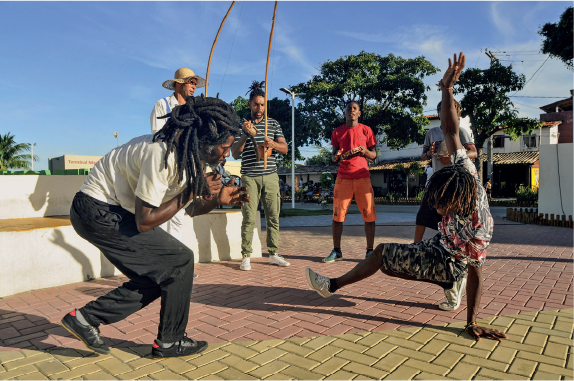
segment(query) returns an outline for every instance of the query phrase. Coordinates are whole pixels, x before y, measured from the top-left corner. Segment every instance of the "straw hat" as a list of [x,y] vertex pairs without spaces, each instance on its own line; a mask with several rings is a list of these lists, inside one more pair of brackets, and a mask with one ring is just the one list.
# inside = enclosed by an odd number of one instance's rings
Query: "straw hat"
[[175,82],[181,83],[185,83],[191,78],[196,78],[197,80],[196,88],[205,87],[205,79],[194,74],[192,70],[188,68],[181,68],[176,71],[174,75],[174,79],[166,80],[168,81],[163,82],[162,86],[169,90],[175,90]]

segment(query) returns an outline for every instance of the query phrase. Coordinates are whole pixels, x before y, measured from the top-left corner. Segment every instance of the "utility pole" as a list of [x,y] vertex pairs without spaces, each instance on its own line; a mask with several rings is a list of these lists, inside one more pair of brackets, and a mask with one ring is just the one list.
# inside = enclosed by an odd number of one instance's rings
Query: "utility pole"
[[493,61],[499,62],[499,59],[491,52],[486,49],[485,50],[485,54],[490,58],[491,62],[495,62]]
[[[494,182],[493,175],[493,136],[491,135],[487,140],[487,168],[486,179],[490,178],[492,182]],[[491,52],[485,49],[485,53],[490,59],[492,64],[494,62],[499,62],[498,58]],[[482,181],[484,184],[485,180],[483,177]]]

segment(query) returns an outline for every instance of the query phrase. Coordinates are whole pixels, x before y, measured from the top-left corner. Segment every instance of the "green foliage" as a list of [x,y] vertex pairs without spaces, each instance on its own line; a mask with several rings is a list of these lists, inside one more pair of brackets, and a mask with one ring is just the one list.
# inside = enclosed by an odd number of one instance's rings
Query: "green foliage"
[[327,149],[323,147],[318,147],[319,152],[318,154],[306,159],[305,165],[328,165],[332,164],[331,155],[332,157],[332,152]]
[[[516,74],[510,67],[504,66],[497,61],[493,61],[488,69],[484,70],[473,68],[469,68],[463,71],[453,90],[454,94],[465,94],[460,102],[462,109],[462,117],[469,116],[477,150],[480,157],[485,141],[502,127],[505,133],[516,139],[524,134],[528,134],[540,126],[541,121],[531,118],[522,118],[518,116],[518,112],[507,93],[521,91],[525,83],[525,76]],[[477,166],[481,172],[482,166]]]
[[423,189],[419,191],[415,197],[418,201],[421,201],[423,198],[426,191],[426,189]]
[[544,37],[542,44],[542,53],[547,54],[554,58],[558,58],[566,64],[570,70],[573,70],[573,7],[569,6],[560,17],[559,23],[547,23],[539,29],[538,34]]
[[423,82],[424,77],[434,74],[439,70],[423,57],[407,59],[391,54],[385,57],[372,53],[361,52],[357,55],[344,56],[334,61],[329,60],[322,64],[320,73],[307,82],[294,86],[292,90],[303,94],[304,112],[309,119],[316,121],[305,132],[310,143],[330,139],[333,130],[345,122],[344,115],[345,104],[350,100],[355,100],[360,104],[362,114],[359,121],[371,127],[376,136],[385,135],[383,141],[393,148],[402,148],[414,141],[422,144],[424,137],[423,126],[430,123],[423,113],[427,98],[424,92],[430,89]]
[[403,197],[402,196],[400,193],[396,192],[389,192],[384,196],[391,202],[393,202],[399,198]]
[[522,186],[517,188],[516,193],[517,201],[520,202],[534,202],[538,201],[538,188],[535,192],[529,187]]
[[330,189],[334,183],[335,179],[333,174],[327,172],[323,172],[325,173],[322,173],[320,179],[321,187],[324,189]]
[[[23,154],[30,151],[30,146],[24,143],[16,143],[13,136],[8,131],[5,135],[0,135],[0,170],[4,171],[11,169],[16,169],[31,170],[30,154]],[[34,155],[34,161],[39,161],[37,155]]]
[[424,169],[417,161],[413,161],[407,166],[401,163],[396,164],[393,169],[402,171],[408,176],[413,176],[415,175],[424,173]]

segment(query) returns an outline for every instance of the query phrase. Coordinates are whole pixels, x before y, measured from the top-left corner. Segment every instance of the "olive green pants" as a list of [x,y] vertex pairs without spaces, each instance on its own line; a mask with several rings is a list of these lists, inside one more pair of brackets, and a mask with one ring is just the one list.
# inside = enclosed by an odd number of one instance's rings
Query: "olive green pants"
[[249,194],[250,202],[243,205],[242,210],[243,219],[241,229],[241,236],[242,240],[241,251],[243,257],[250,257],[252,251],[253,233],[255,226],[257,210],[260,200],[264,209],[266,221],[267,241],[267,248],[270,255],[278,254],[280,197],[279,178],[276,172],[268,175],[251,177],[245,175],[241,177],[242,185],[247,187],[247,193]]

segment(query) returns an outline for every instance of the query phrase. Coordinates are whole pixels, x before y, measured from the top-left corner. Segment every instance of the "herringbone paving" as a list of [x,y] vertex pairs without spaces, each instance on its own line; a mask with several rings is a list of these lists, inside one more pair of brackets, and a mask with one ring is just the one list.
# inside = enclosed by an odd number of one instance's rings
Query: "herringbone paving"
[[[107,356],[94,355],[58,324],[64,314],[124,282],[125,277],[116,277],[24,293],[0,299],[0,379],[399,379],[573,379],[572,339],[573,325],[572,294],[572,230],[498,222],[483,272],[484,282],[480,321],[506,332],[509,338],[501,342],[484,339],[476,342],[461,330],[466,320],[465,297],[459,310],[452,312],[441,311],[436,306],[443,298],[442,290],[435,286],[400,280],[380,275],[343,289],[335,296],[325,299],[308,289],[303,274],[304,267],[310,267],[324,275],[336,276],[347,271],[364,256],[364,227],[345,226],[343,245],[344,261],[328,265],[319,261],[331,248],[330,227],[292,228],[281,230],[280,252],[291,262],[291,267],[283,268],[268,265],[265,258],[252,260],[252,272],[239,271],[239,261],[198,264],[187,333],[191,337],[211,343],[206,353],[183,358],[158,360],[148,356],[157,330],[159,303],[154,303],[125,320],[100,329],[113,353]],[[410,242],[415,226],[377,226],[377,242]]]

